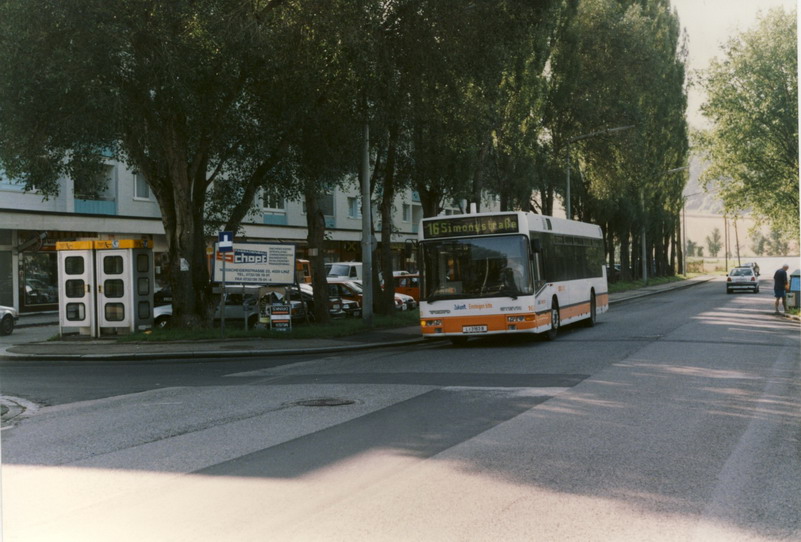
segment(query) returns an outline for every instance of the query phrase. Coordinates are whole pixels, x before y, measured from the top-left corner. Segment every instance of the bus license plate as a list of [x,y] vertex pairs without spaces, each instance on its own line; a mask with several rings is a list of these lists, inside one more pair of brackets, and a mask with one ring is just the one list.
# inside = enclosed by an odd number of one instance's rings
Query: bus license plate
[[487,332],[488,329],[486,325],[474,325],[472,326],[463,326],[463,333],[482,333]]

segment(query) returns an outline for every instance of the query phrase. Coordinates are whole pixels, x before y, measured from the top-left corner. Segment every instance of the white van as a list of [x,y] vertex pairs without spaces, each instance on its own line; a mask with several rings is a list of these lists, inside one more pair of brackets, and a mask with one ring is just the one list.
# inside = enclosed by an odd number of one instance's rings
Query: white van
[[363,264],[360,262],[337,262],[335,263],[330,263],[325,265],[326,271],[326,276],[329,278],[346,278],[352,280],[362,280],[363,276],[362,269]]

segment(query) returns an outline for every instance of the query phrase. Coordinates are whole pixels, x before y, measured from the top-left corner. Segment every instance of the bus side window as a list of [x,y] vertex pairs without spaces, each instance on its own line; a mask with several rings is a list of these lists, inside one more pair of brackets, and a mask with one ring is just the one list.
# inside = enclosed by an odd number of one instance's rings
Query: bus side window
[[531,240],[531,248],[532,268],[533,272],[532,276],[534,280],[535,291],[539,291],[539,289],[543,287],[545,283],[543,271],[542,256],[542,245],[540,239],[535,238]]

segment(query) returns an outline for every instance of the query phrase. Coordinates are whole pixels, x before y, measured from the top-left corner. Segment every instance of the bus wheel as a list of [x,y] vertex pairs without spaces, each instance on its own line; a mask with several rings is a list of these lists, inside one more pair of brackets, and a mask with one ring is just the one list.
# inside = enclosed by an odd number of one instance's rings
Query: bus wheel
[[546,332],[546,336],[549,341],[553,341],[557,338],[558,332],[560,325],[560,316],[558,303],[555,298],[552,302],[551,315],[551,328]]
[[455,346],[459,347],[463,346],[467,343],[468,339],[467,337],[451,337],[450,340],[453,346]]
[[592,327],[596,324],[597,314],[597,310],[596,297],[594,292],[591,293],[590,308],[590,314],[589,318],[585,321],[586,327]]

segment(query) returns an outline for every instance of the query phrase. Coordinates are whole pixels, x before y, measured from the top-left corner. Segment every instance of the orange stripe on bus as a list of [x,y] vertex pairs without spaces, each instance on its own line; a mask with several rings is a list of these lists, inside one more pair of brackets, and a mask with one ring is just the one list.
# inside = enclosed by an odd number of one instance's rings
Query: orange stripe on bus
[[[464,326],[473,326],[486,325],[488,332],[507,331],[512,324],[516,330],[533,329],[550,323],[550,313],[543,313],[538,315],[530,313],[507,313],[501,314],[473,316],[429,317],[421,320],[438,320],[442,322],[442,326],[422,326],[422,334],[437,334],[437,329],[441,329],[440,333],[462,333]],[[518,315],[528,319],[521,321],[509,322],[507,317],[518,317]]]

